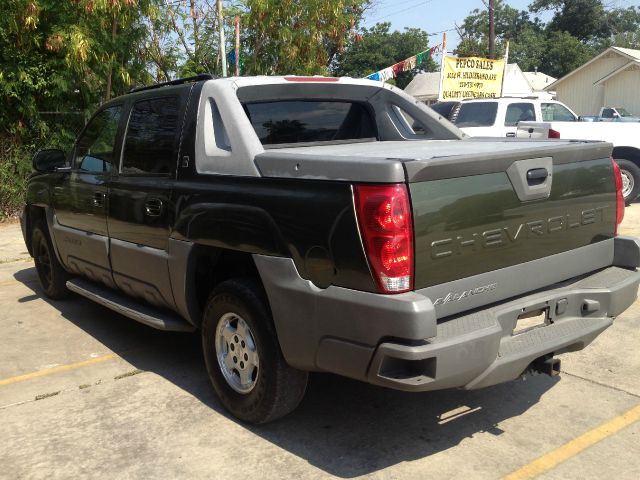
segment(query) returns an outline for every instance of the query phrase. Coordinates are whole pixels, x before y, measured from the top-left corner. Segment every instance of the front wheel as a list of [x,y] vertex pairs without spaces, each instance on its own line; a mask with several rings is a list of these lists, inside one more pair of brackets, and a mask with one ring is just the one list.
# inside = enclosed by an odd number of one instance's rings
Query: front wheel
[[640,191],[640,168],[634,163],[630,161],[622,159],[618,160],[616,158],[616,162],[620,168],[622,180],[622,191],[625,203],[627,205],[637,198]]
[[43,222],[39,222],[34,225],[32,232],[31,243],[35,266],[40,282],[45,294],[50,298],[57,300],[62,299],[68,296],[69,292],[65,285],[70,275],[64,269],[58,260],[46,227]]
[[256,424],[265,423],[284,416],[295,409],[303,397],[306,389],[308,374],[289,366],[284,359],[277,339],[266,297],[261,287],[253,280],[228,280],[217,286],[210,295],[203,314],[202,337],[205,361],[210,379],[223,406],[241,420]]

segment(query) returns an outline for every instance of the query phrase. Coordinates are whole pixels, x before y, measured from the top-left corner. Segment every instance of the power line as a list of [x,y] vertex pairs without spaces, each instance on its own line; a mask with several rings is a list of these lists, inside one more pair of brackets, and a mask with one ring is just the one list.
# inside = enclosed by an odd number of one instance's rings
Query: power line
[[419,2],[406,8],[390,13],[381,17],[380,17],[370,20],[372,22],[377,22],[380,20],[382,20],[413,9],[423,4],[427,4],[432,2],[434,0],[420,0]]

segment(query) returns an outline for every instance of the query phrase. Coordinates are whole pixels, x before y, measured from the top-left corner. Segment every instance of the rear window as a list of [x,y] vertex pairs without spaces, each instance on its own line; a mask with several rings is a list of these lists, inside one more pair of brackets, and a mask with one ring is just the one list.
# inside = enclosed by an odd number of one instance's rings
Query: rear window
[[497,102],[478,102],[474,103],[462,103],[456,117],[455,124],[459,127],[482,127],[494,125],[496,119],[498,104]]
[[453,109],[460,103],[453,101],[449,101],[447,102],[438,102],[431,105],[430,106],[432,109],[442,116],[448,119],[451,118],[451,114]]
[[575,116],[566,108],[562,105],[557,103],[542,103],[541,106],[543,121],[576,121]]
[[531,103],[513,103],[508,105],[506,112],[504,126],[516,126],[519,122],[532,121],[536,121],[535,114],[534,105]]
[[369,139],[377,137],[374,120],[368,109],[361,104],[353,102],[335,101],[310,101],[294,100],[290,101],[256,102],[244,104],[245,111],[263,145],[288,144],[348,140]]

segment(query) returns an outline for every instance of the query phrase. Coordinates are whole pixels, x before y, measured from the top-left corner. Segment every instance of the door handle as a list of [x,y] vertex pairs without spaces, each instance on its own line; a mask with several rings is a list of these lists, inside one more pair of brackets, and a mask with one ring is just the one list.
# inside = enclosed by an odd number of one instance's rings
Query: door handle
[[529,186],[534,186],[542,184],[548,176],[548,172],[546,168],[536,168],[528,171],[526,175],[527,177],[527,181]]
[[507,134],[506,132],[506,137],[512,138],[516,137],[516,133],[514,132],[508,132]]
[[97,192],[94,194],[93,201],[93,205],[96,207],[103,207],[104,205],[104,201],[107,195],[103,192]]
[[162,214],[163,210],[163,203],[161,199],[155,198],[151,198],[146,201],[144,205],[144,211],[145,215],[152,217],[158,217]]

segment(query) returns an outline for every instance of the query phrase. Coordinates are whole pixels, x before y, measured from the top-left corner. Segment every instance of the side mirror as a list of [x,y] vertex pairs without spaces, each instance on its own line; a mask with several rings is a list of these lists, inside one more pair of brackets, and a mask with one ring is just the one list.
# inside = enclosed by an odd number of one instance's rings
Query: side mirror
[[66,157],[64,151],[57,149],[45,149],[37,152],[34,156],[32,161],[32,165],[35,170],[42,173],[53,172],[60,167],[64,167],[66,163]]

